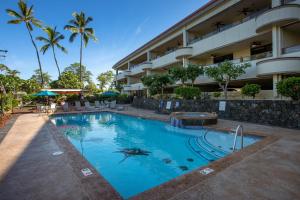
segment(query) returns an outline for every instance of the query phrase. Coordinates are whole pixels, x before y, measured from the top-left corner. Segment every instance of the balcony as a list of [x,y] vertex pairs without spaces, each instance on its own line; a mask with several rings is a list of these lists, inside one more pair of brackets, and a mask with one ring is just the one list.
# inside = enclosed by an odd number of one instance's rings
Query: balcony
[[282,54],[288,54],[298,52],[300,52],[300,45],[292,45],[294,46],[287,47],[282,49]]
[[255,21],[255,18],[259,15],[263,13],[268,10],[269,10],[269,8],[265,8],[263,9],[262,9],[249,15],[249,16],[240,21],[234,22],[230,24],[227,24],[219,28],[219,30],[217,30],[210,32],[206,34],[193,39],[194,40],[189,41],[188,44],[191,45],[199,41],[204,40],[208,38],[221,33],[225,31],[240,25],[247,22],[251,20]]
[[152,67],[152,63],[150,62],[143,62],[143,63],[136,65],[134,65],[130,67],[131,73],[130,75],[136,75],[140,74],[144,72],[144,70],[149,69],[153,68]]
[[210,51],[221,47],[228,46],[235,43],[257,36],[257,34],[255,31],[256,23],[254,18],[234,26],[221,32],[211,35],[211,36],[193,43],[189,45],[193,48],[193,56],[196,56]]
[[116,80],[118,81],[124,79],[129,75],[131,74],[131,71],[122,71],[124,72],[120,72],[117,76],[116,74]]
[[135,84],[126,85],[123,87],[124,91],[130,91],[143,90],[145,88],[143,84],[141,83],[133,83]]
[[292,4],[286,4],[288,5],[279,6],[265,12],[257,17],[256,18],[256,31],[257,33],[262,32],[266,30],[271,29],[273,25],[278,25],[278,26],[295,21],[300,20],[300,5]]
[[[272,56],[272,52],[265,52],[254,56],[244,57],[242,59],[238,59],[232,60],[230,61],[235,64],[248,63],[250,64],[250,68],[249,66],[245,71],[246,73],[237,78],[241,80],[244,79],[252,79],[257,77],[257,63],[261,61],[265,60]],[[198,84],[202,84],[213,83],[214,81],[204,74],[205,75],[201,75],[196,79],[195,83]],[[216,63],[218,64],[213,64],[205,66],[203,67],[219,66],[217,65],[221,63]]]
[[184,47],[180,48],[175,51],[175,55],[176,59],[181,59],[185,57],[189,57],[192,56],[192,49],[193,51],[192,47]]
[[157,58],[151,61],[152,63],[152,68],[159,68],[175,63],[179,61],[177,60],[175,55],[175,51],[173,51],[163,56]]
[[258,76],[262,76],[276,74],[289,74],[300,73],[300,57],[280,57],[276,58],[273,58],[257,62],[257,74]]

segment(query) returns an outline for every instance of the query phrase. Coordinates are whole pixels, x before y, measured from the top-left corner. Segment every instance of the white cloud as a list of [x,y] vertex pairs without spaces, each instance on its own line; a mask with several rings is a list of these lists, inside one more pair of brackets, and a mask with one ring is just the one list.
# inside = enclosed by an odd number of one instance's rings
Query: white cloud
[[149,21],[150,17],[148,17],[143,21],[141,21],[143,22],[139,24],[135,30],[135,35],[139,35],[142,31],[142,29],[143,25],[147,23]]

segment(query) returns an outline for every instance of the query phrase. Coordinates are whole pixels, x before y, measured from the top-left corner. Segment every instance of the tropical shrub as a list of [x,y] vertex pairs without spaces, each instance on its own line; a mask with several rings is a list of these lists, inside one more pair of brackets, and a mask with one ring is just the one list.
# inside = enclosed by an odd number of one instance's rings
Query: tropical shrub
[[178,65],[178,66],[171,67],[169,71],[169,73],[171,77],[174,81],[182,81],[180,82],[184,85],[187,80],[188,80],[187,73],[187,69],[182,66]]
[[33,101],[37,99],[37,97],[33,95],[25,95],[23,97],[22,95],[22,100],[25,104],[26,103]]
[[185,99],[193,99],[195,97],[199,97],[201,94],[201,92],[199,88],[195,87],[179,87],[175,89],[175,93],[179,96]]
[[261,86],[257,84],[246,84],[246,85],[242,87],[241,92],[242,94],[246,96],[250,96],[254,98],[253,99],[255,98],[256,94],[258,94],[260,92],[261,88]]
[[290,77],[286,79],[284,79],[282,80],[277,83],[277,89],[278,93],[282,95],[283,96],[290,97],[294,100],[300,100],[300,77]]
[[75,94],[71,95],[66,95],[66,101],[71,102],[79,101],[80,99],[79,95]]
[[230,61],[226,61],[219,64],[217,65],[219,66],[211,66],[205,69],[205,72],[207,76],[217,82],[220,88],[223,90],[225,99],[227,99],[227,95],[228,85],[232,80],[235,80],[240,76],[244,74],[245,74],[245,70],[249,67],[250,67],[250,64],[248,63],[235,64]]
[[204,73],[203,67],[200,66],[195,64],[189,64],[186,69],[186,74],[188,79],[191,80],[192,84],[193,87],[194,85],[194,83],[197,77],[202,74]]
[[159,74],[161,75],[156,74],[155,75],[151,75],[145,76],[141,78],[142,83],[149,89],[151,95],[154,95],[160,93],[162,97],[164,90],[164,88],[168,85],[172,84],[173,82],[169,74]]

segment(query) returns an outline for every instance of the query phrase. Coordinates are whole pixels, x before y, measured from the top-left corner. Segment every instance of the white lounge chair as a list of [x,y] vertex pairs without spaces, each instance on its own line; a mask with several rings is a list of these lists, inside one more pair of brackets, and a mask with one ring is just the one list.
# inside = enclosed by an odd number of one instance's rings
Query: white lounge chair
[[111,102],[110,101],[110,106],[108,106],[112,109],[115,109],[116,107],[116,101],[115,100]]
[[50,106],[50,110],[53,114],[56,110],[56,103],[51,103]]
[[62,106],[64,112],[68,112],[69,110],[69,106],[67,102],[65,102]]
[[101,101],[101,104],[103,108],[109,108],[109,103],[107,102],[106,104],[105,101],[103,101],[105,102]]
[[171,109],[172,101],[167,101],[166,108],[168,110],[170,110]]
[[100,101],[95,101],[95,108],[101,108],[101,106],[99,102]]
[[89,102],[87,100],[85,103],[85,109],[88,110],[95,110],[95,107],[91,106]]
[[75,101],[75,110],[77,111],[81,111],[84,109],[81,107],[81,103],[79,101]]

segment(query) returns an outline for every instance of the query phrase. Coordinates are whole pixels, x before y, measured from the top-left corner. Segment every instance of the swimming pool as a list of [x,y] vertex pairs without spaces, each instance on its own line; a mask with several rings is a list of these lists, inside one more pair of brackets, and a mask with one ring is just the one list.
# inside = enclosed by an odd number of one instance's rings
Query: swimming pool
[[[203,129],[199,130],[181,129],[159,121],[145,119],[107,112],[100,113],[78,114],[56,115],[50,119],[75,147],[94,167],[119,193],[125,199],[131,197],[191,171],[218,159],[230,154],[234,136],[223,132]],[[243,138],[245,147],[261,139],[257,137],[247,136]],[[239,142],[237,147],[240,147]]]

